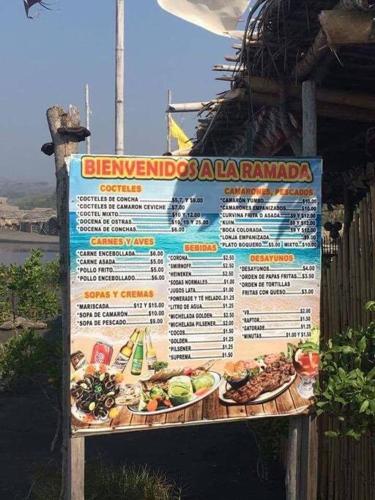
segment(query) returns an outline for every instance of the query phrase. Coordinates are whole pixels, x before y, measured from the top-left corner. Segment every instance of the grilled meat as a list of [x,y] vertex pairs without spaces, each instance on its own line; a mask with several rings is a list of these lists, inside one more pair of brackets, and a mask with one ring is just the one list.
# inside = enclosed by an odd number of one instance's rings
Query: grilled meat
[[259,397],[262,393],[274,391],[290,380],[295,371],[292,363],[287,361],[285,357],[281,357],[277,360],[267,365],[264,370],[250,379],[245,385],[238,389],[231,389],[224,394],[224,398],[231,399],[237,403],[242,404],[253,401]]

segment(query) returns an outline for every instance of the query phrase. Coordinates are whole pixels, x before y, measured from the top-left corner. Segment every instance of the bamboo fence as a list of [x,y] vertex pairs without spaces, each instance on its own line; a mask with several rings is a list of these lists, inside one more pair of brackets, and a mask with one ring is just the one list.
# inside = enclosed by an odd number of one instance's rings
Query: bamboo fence
[[[365,326],[375,317],[364,310],[364,304],[370,300],[375,300],[375,184],[373,184],[355,211],[349,228],[344,228],[344,237],[340,242],[337,256],[330,256],[323,266],[322,273],[322,335],[325,342],[333,335],[342,331],[349,327],[358,327]],[[329,439],[324,436],[325,430],[334,428],[336,424],[329,418],[320,418],[320,440],[319,491],[318,496],[319,500],[375,500],[375,447],[373,438],[365,437],[358,442],[348,438],[338,439]]]

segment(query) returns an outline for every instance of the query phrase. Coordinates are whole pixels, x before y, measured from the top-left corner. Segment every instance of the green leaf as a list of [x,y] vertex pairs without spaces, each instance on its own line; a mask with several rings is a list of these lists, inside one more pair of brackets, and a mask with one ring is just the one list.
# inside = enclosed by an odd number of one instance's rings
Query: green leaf
[[368,301],[365,305],[365,309],[368,311],[374,312],[375,310],[375,301]]
[[367,346],[367,341],[366,336],[363,336],[358,343],[358,349],[361,351],[359,352],[364,352]]
[[370,403],[369,400],[365,400],[361,405],[359,412],[360,413],[364,413],[368,408]]
[[325,431],[325,435],[328,437],[333,438],[337,438],[339,435],[340,434],[336,431]]
[[354,352],[354,349],[350,346],[346,345],[344,346],[339,350],[345,354],[349,354]]
[[359,432],[354,431],[354,429],[351,429],[345,433],[346,436],[354,438],[355,440],[359,440],[361,437],[361,433]]
[[319,345],[314,342],[308,341],[301,343],[300,348],[304,351],[306,352],[311,351],[315,352],[319,351]]
[[326,399],[330,400],[332,399],[332,395],[327,391],[325,391],[324,390],[323,395]]

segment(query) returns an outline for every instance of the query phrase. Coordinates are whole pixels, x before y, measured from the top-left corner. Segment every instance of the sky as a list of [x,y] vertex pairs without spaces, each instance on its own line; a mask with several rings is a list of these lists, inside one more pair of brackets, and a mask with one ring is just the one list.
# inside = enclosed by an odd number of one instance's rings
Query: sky
[[[26,18],[22,0],[1,0],[0,5],[0,63],[1,67],[0,90],[0,178],[46,181],[54,182],[53,160],[40,152],[41,144],[51,141],[44,112],[53,104],[63,105],[76,104],[84,117],[84,84],[90,85],[92,115],[91,119],[92,153],[106,154],[114,152],[114,42],[115,0],[46,0],[52,11],[36,7],[32,12],[38,15],[32,20]],[[148,155],[163,154],[166,149],[166,130],[165,111],[167,100],[167,89],[172,89],[172,102],[200,101],[214,97],[216,93],[228,89],[228,83],[215,81],[216,73],[211,71],[212,65],[224,63],[224,56],[233,52],[230,39],[212,34],[165,12],[158,5],[156,0],[126,0],[125,53],[125,145],[127,154]],[[196,114],[181,114],[174,116],[191,137],[195,135]]]

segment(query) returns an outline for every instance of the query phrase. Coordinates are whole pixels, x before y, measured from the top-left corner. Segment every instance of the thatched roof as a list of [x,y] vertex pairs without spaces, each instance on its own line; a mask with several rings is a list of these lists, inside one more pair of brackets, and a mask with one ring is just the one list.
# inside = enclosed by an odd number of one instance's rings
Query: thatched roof
[[318,154],[324,157],[325,169],[323,191],[326,202],[343,203],[343,191],[353,179],[353,167],[365,174],[361,182],[374,172],[368,164],[375,156],[375,135],[372,128],[375,124],[375,46],[372,32],[367,33],[365,29],[359,35],[369,38],[363,43],[355,39],[358,33],[343,33],[350,43],[333,46],[328,32],[323,30],[326,14],[321,15],[322,11],[333,11],[335,23],[338,11],[348,13],[361,28],[371,26],[367,12],[373,8],[374,0],[342,0],[339,4],[334,0],[258,0],[249,17],[242,43],[234,46],[237,54],[228,58],[234,65],[215,68],[220,71],[220,79],[229,80],[231,89],[239,89],[237,98],[225,100],[207,105],[200,115],[196,141],[191,153],[196,155],[263,156],[301,154],[301,82],[307,79],[315,80],[317,85],[318,113]]

